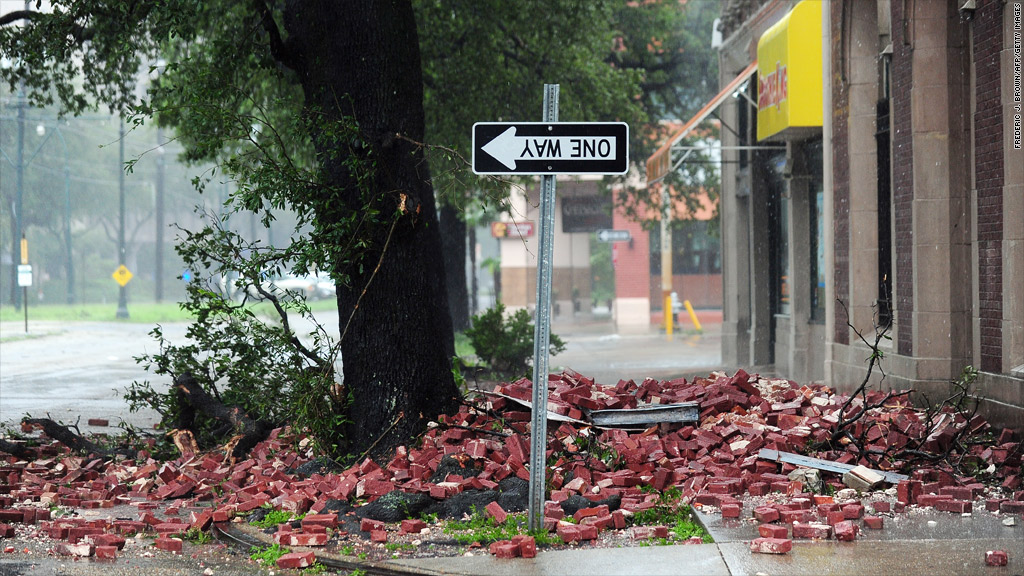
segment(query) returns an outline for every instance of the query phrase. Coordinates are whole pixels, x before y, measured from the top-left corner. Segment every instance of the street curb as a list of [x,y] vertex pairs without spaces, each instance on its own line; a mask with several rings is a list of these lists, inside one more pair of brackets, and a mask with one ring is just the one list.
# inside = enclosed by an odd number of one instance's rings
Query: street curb
[[[442,576],[443,572],[402,567],[396,567],[384,562],[370,562],[357,559],[353,560],[321,552],[309,547],[292,546],[291,551],[314,551],[316,561],[332,569],[352,571],[358,570],[370,576]],[[213,523],[211,531],[215,539],[248,554],[250,548],[257,546],[270,546],[274,544],[273,539],[242,532],[236,528],[229,522]]]

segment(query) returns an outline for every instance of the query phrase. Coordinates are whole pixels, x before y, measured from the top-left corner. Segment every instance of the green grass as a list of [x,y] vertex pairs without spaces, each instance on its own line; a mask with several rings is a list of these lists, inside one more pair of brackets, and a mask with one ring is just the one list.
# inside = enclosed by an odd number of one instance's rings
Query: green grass
[[[116,301],[104,304],[30,304],[28,308],[29,321],[58,321],[62,322],[85,321],[115,321],[118,306]],[[189,322],[193,315],[181,309],[178,302],[128,302],[129,319],[121,321],[132,323],[151,324],[174,322]],[[0,321],[7,322],[24,321],[24,312],[6,304],[0,307]],[[315,312],[336,310],[336,301],[331,299],[308,302],[311,310]],[[257,303],[250,306],[255,314],[269,317],[273,312],[272,305],[265,303]]]
[[280,557],[289,552],[288,548],[282,548],[277,542],[273,545],[268,547],[252,547],[250,550],[250,558],[265,567],[276,567],[276,562]]
[[493,542],[504,540],[509,540],[514,536],[524,534],[532,535],[538,545],[550,545],[561,541],[557,537],[546,531],[531,533],[520,520],[525,520],[525,515],[509,515],[504,523],[497,524],[494,519],[476,511],[467,521],[458,521],[452,520],[444,523],[443,532],[451,536],[456,542],[466,545],[476,542],[485,546]]
[[[669,539],[660,539],[656,543],[664,545],[679,541],[685,540],[693,536],[698,536],[706,543],[714,542],[711,536],[694,520],[690,506],[679,503],[681,493],[677,488],[671,487],[660,494],[657,506],[637,513],[631,519],[631,525],[668,525],[671,534]],[[645,492],[656,492],[658,491],[645,487]]]
[[469,337],[462,332],[457,332],[455,335],[455,353],[459,358],[468,359],[471,357],[475,357],[475,351],[470,341]]

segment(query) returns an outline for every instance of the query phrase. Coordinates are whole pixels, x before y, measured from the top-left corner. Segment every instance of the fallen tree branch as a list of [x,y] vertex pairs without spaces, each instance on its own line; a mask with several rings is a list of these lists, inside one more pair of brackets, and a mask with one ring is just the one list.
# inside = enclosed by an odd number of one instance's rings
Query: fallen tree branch
[[27,460],[34,460],[36,457],[36,453],[31,449],[18,443],[10,442],[0,438],[0,452],[7,453],[19,458]]
[[22,428],[39,428],[49,437],[66,446],[74,452],[85,454],[94,454],[107,457],[118,455],[130,456],[129,451],[111,450],[101,446],[72,431],[66,426],[56,422],[49,418],[26,418],[22,420]]
[[203,389],[198,383],[192,374],[187,372],[178,376],[174,381],[174,387],[178,389],[187,403],[208,416],[231,426],[239,438],[226,446],[229,456],[233,459],[237,459],[246,455],[256,444],[264,439],[272,428],[271,424],[253,419],[240,408],[226,406]]

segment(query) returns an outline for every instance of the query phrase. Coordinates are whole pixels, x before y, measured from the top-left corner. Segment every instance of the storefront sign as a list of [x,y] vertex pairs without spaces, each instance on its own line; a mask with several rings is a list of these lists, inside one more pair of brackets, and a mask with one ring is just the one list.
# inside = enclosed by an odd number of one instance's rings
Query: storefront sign
[[801,135],[801,131],[821,127],[823,115],[822,46],[822,8],[819,0],[803,0],[796,5],[791,12],[764,33],[758,43],[758,108],[757,123],[758,141],[775,136]]
[[562,233],[590,232],[613,227],[612,210],[610,197],[598,196],[561,197]]
[[523,222],[495,222],[491,223],[491,233],[493,238],[504,238],[508,237],[517,238],[521,238],[530,237],[534,235],[534,223],[531,221],[525,221]]

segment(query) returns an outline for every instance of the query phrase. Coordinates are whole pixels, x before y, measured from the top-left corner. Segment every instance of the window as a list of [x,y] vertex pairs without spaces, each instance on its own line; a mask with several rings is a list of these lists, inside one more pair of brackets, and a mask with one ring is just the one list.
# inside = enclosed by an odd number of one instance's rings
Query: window
[[809,235],[811,268],[810,281],[811,321],[824,322],[825,318],[826,278],[824,233],[824,200],[822,156],[822,142],[818,140],[808,144],[805,148],[806,152],[807,166],[810,176],[809,185]]
[[[721,254],[720,239],[717,232],[718,224],[717,220],[709,221],[698,221],[689,220],[672,222],[672,273],[676,275],[721,274]],[[660,229],[655,229],[649,232],[650,244],[650,270],[652,275],[661,274],[661,238]]]

